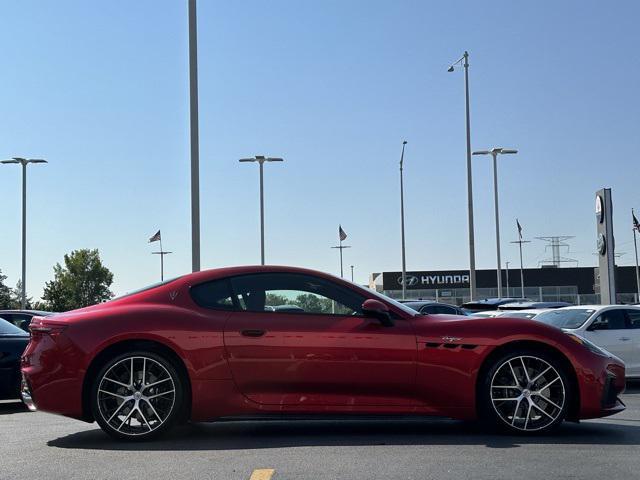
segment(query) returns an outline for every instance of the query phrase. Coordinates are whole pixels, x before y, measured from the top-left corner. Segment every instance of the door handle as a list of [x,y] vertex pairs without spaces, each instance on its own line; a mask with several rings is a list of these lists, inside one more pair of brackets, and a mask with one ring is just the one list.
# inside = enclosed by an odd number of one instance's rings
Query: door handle
[[622,337],[618,339],[621,341],[628,341],[631,339],[628,337]]
[[250,337],[259,337],[263,336],[266,332],[265,330],[257,329],[245,329],[240,332],[243,336]]

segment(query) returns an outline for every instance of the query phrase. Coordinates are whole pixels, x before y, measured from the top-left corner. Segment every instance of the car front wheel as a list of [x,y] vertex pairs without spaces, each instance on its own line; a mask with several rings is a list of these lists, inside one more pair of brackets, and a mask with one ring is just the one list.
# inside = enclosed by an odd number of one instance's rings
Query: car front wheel
[[512,433],[535,433],[548,432],[562,423],[567,413],[571,391],[564,365],[556,357],[545,352],[532,350],[528,351],[510,352],[495,360],[486,372],[480,392],[481,396],[481,419],[504,431]]
[[91,402],[94,417],[105,432],[118,439],[138,441],[145,440],[155,437],[168,429],[180,415],[183,404],[182,400],[184,389],[182,379],[173,364],[163,356],[150,351],[137,351],[119,355],[110,360],[103,366],[95,380],[91,395]]

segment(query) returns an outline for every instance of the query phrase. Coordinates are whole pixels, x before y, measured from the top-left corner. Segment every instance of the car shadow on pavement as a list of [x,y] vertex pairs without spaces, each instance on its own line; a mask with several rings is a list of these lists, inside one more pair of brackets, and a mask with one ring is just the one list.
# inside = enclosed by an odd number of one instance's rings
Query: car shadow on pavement
[[24,413],[29,411],[25,405],[20,401],[18,400],[14,402],[4,402],[4,401],[0,403],[0,415],[3,415],[17,413]]
[[329,420],[297,421],[245,421],[193,424],[185,425],[175,429],[156,441],[140,443],[119,442],[110,438],[99,429],[95,429],[71,434],[48,442],[48,446],[60,448],[132,451],[186,451],[266,449],[291,447],[322,446],[419,445],[484,445],[490,448],[514,448],[530,444],[625,445],[640,445],[640,420],[628,420],[621,424],[602,422],[565,423],[555,432],[549,435],[519,436],[491,434],[479,429],[475,424],[444,419],[416,419],[412,420],[351,420],[333,421]]

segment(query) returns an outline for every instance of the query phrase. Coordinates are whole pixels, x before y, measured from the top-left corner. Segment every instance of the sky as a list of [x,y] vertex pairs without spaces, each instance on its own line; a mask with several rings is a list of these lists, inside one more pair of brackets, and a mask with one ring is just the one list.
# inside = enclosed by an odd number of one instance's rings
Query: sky
[[[398,164],[402,141],[406,139],[405,178],[407,266],[409,270],[468,268],[464,78],[461,70],[447,74],[447,66],[469,50],[472,148],[512,147],[520,153],[499,158],[499,193],[503,261],[518,262],[515,221],[518,217],[530,242],[524,249],[525,266],[533,267],[552,254],[536,236],[571,235],[569,257],[588,267],[596,264],[595,190],[612,187],[616,243],[622,265],[634,264],[630,209],[640,209],[640,110],[639,3],[634,1],[521,1],[305,0],[240,1],[198,0],[202,256],[202,268],[260,263],[258,165],[237,163],[242,156],[265,155],[284,157],[285,162],[265,166],[266,258],[268,264],[299,265],[339,274],[337,224],[346,230],[345,274],[353,264],[356,282],[366,283],[370,273],[401,269]],[[49,164],[28,167],[28,294],[37,299],[65,253],[82,248],[98,248],[104,262],[114,273],[113,291],[120,294],[159,280],[159,259],[148,239],[161,228],[166,257],[165,277],[177,276],[191,270],[188,44],[187,0],[0,1],[0,157],[46,158]],[[0,268],[13,286],[20,277],[20,167],[0,164]],[[495,233],[491,157],[473,157],[477,268],[495,268]]]

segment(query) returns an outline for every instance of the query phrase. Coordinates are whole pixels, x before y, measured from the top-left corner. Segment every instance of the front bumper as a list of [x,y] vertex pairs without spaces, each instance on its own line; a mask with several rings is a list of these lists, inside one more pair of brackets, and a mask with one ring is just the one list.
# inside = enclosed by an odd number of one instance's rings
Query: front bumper
[[623,411],[626,407],[619,397],[625,391],[625,368],[623,362],[613,356],[609,358],[601,357],[578,375],[581,398],[580,418],[584,419],[610,416]]

